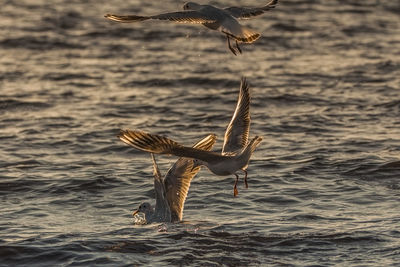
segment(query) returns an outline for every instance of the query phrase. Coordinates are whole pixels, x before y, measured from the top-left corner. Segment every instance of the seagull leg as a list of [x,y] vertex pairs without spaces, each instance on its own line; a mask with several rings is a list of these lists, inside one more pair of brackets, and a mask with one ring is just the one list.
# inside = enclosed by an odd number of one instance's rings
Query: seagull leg
[[242,51],[239,45],[237,39],[236,42],[236,47],[240,54],[242,54]]
[[245,174],[244,181],[246,189],[247,187],[248,189],[247,175],[247,173],[248,175],[247,170],[243,170],[243,171]]
[[227,36],[227,41],[228,47],[235,56],[237,56],[237,55],[236,51],[232,48],[230,41],[230,38],[227,34],[226,38]]
[[235,174],[236,178],[234,185],[234,196],[235,198],[238,194],[237,185],[239,177],[237,174]]

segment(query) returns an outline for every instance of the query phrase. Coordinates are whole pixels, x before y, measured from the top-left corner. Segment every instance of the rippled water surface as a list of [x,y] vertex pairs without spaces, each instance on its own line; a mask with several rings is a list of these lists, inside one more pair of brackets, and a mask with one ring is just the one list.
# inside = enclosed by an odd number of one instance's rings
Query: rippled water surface
[[[184,2],[176,1],[101,1],[45,1],[12,0],[0,2],[0,265],[77,266],[109,265],[254,266],[398,266],[400,259],[400,8],[399,1],[383,0],[282,1],[276,9],[259,18],[241,22],[262,33],[263,37],[251,45],[242,45],[243,55],[235,57],[228,50],[223,36],[204,27],[151,21],[135,24],[120,24],[103,19],[105,13],[123,13],[152,14],[180,9]],[[193,181],[185,207],[183,223],[134,225],[131,213],[139,203],[154,196],[150,155],[130,148],[115,138],[121,128],[139,129],[168,136],[189,146],[212,131],[219,136],[215,149],[221,149],[224,132],[235,106],[241,76],[247,77],[253,93],[251,136],[260,135],[265,138],[250,161],[248,190],[240,182],[238,198],[232,196],[233,177],[216,177],[203,168]],[[260,1],[222,1],[212,3],[222,6],[241,5],[256,6]],[[176,160],[173,156],[157,156],[163,173]]]

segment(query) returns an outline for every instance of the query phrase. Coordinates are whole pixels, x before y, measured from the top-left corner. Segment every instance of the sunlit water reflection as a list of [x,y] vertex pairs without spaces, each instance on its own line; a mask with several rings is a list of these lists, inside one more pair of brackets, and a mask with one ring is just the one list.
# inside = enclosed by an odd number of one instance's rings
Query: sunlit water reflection
[[[25,1],[5,1],[0,11],[0,182],[1,212],[0,223],[1,265],[155,265],[253,266],[264,265],[287,266],[396,266],[400,261],[399,202],[400,102],[399,98],[400,70],[400,5],[395,1],[312,1],[284,1],[274,10],[260,18],[242,23],[263,33],[263,37],[251,45],[242,45],[243,55],[235,57],[228,51],[223,37],[202,27],[153,22],[138,24],[118,24],[103,19],[105,12],[150,14],[179,9],[183,3],[164,1],[162,7],[154,2],[124,1]],[[215,150],[221,149],[224,131],[234,109],[241,76],[246,76],[253,91],[251,134],[265,137],[249,166],[249,190],[239,184],[239,198],[232,198],[233,177],[217,177],[203,169],[193,181],[187,198],[183,223],[136,225],[132,213],[139,203],[154,197],[150,155],[129,148],[116,138],[120,128],[136,128],[171,137],[188,145],[211,132],[218,134]],[[160,167],[164,173],[176,158],[159,155]],[[245,3],[221,1],[220,6],[241,5]],[[251,0],[246,6],[260,4]]]

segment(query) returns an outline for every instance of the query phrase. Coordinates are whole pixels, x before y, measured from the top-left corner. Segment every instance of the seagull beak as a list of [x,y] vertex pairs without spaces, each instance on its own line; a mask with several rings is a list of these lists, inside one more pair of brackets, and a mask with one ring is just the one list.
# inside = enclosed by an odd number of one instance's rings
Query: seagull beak
[[133,212],[132,214],[133,218],[138,212],[139,214],[139,210],[137,210]]

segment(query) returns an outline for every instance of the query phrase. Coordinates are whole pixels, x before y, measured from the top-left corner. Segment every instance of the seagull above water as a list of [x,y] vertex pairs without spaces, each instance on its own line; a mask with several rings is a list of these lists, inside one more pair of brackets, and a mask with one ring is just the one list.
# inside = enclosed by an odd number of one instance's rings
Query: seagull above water
[[[209,5],[203,5],[192,2],[185,3],[183,7],[184,11],[173,12],[150,16],[127,15],[123,16],[120,15],[106,14],[105,17],[111,20],[128,23],[142,21],[151,19],[166,20],[182,23],[201,24],[210,29],[219,31],[226,35],[228,47],[234,55],[242,52],[238,42],[247,43],[252,43],[258,39],[261,35],[261,34],[241,25],[238,21],[238,19],[249,19],[253,17],[258,16],[274,8],[277,4],[279,0],[272,0],[264,6],[251,8],[241,7],[230,7],[222,9]],[[235,41],[235,47],[232,47],[231,43],[231,39]]]
[[[163,178],[161,174],[153,154],[151,152],[151,157],[153,162],[154,180],[154,184],[156,199],[155,207],[153,208],[151,204],[147,202],[142,203],[139,207],[133,214],[134,217],[139,212],[144,213],[145,217],[146,223],[159,222],[177,222],[182,220],[184,205],[185,200],[187,196],[191,181],[200,169],[200,165],[196,164],[193,159],[183,158],[179,158]],[[192,147],[202,150],[210,150],[215,143],[216,137],[214,134],[210,134]]]
[[181,157],[192,158],[195,164],[204,165],[213,173],[220,176],[235,175],[236,177],[234,188],[234,196],[238,195],[237,184],[239,177],[237,171],[243,171],[245,175],[244,179],[246,187],[248,187],[247,180],[247,169],[251,155],[262,140],[259,136],[254,137],[249,143],[248,139],[250,126],[250,90],[245,78],[242,78],[236,109],[230,122],[227,127],[225,134],[223,147],[221,153],[207,151],[193,147],[186,147],[168,138],[152,134],[137,130],[122,130],[118,136],[121,141],[139,150],[157,154],[170,154]]

